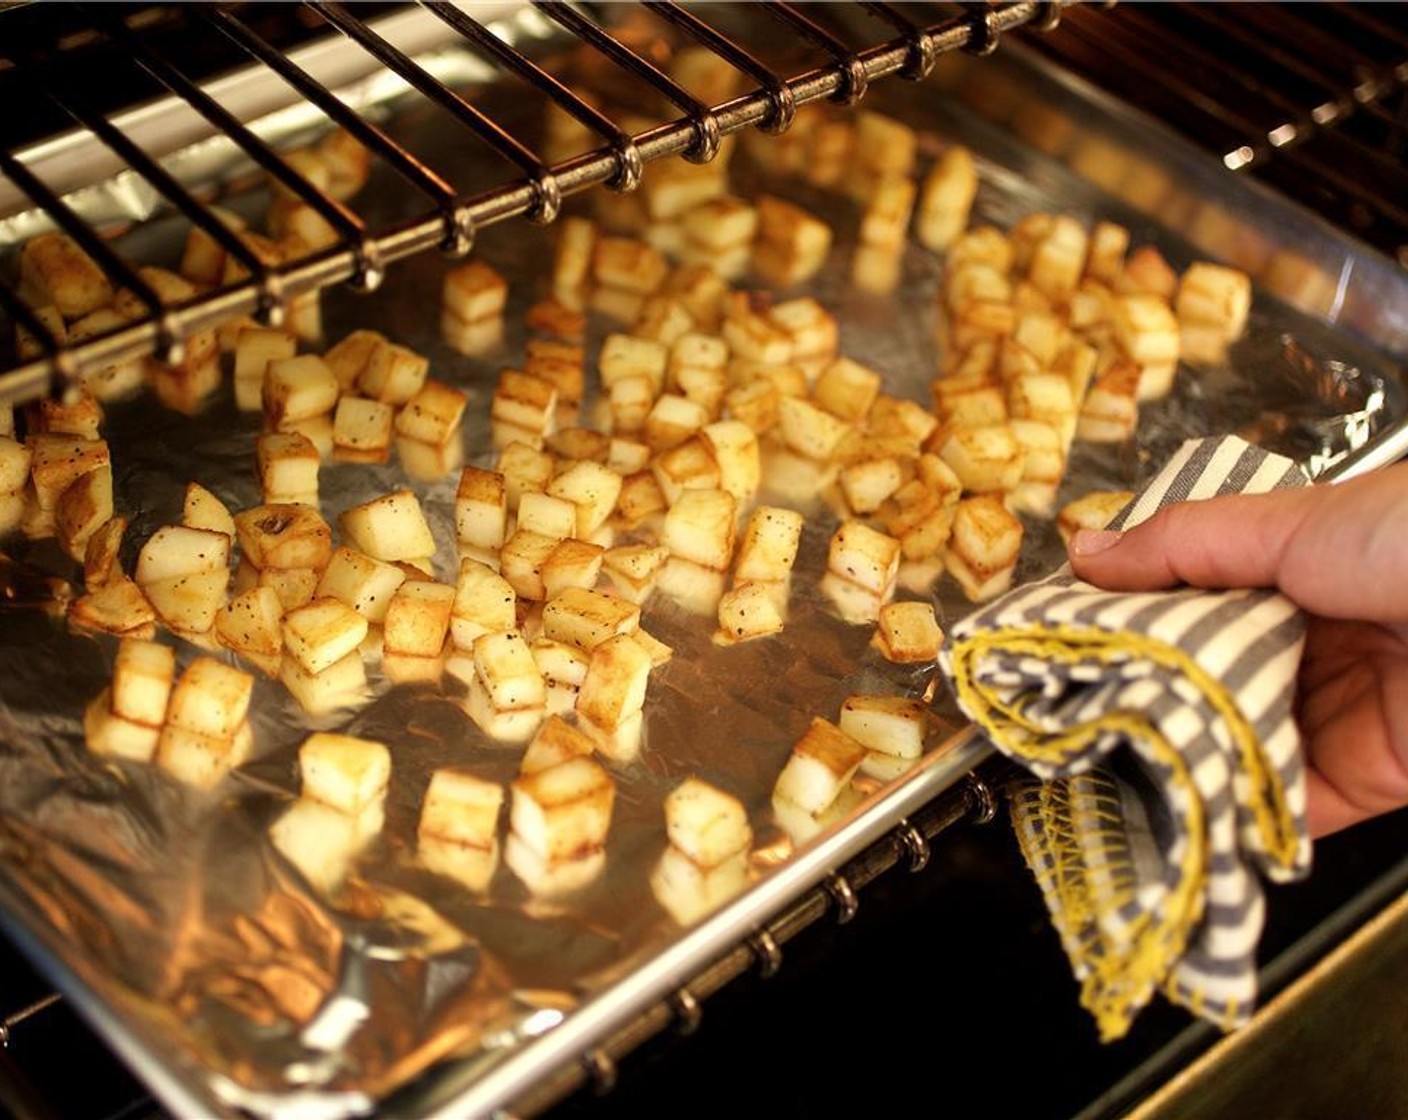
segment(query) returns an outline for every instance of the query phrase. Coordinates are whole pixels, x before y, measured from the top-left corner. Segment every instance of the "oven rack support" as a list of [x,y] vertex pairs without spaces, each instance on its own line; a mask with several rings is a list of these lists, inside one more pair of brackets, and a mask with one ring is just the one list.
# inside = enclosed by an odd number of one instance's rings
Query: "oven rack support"
[[580,10],[557,0],[532,0],[540,13],[615,66],[656,89],[681,115],[638,133],[626,133],[574,91],[457,7],[439,0],[420,3],[469,46],[536,88],[601,139],[601,147],[553,164],[430,74],[346,6],[333,0],[303,0],[306,8],[443,109],[520,173],[496,188],[465,195],[257,34],[234,8],[192,4],[184,15],[227,37],[254,66],[272,69],[427,200],[420,216],[372,229],[352,209],[318,188],[182,71],[181,66],[131,24],[136,18],[98,4],[79,5],[96,30],[116,44],[179,105],[198,112],[213,132],[233,140],[249,160],[316,211],[334,229],[337,244],[284,264],[259,261],[199,198],[74,90],[64,68],[0,44],[0,63],[25,74],[40,92],[108,145],[172,207],[234,254],[248,275],[175,305],[164,305],[129,262],[58,193],[27,167],[25,153],[0,150],[0,173],[102,265],[115,286],[132,291],[146,311],[121,326],[73,345],[61,341],[40,321],[14,284],[0,272],[0,310],[35,340],[39,354],[0,374],[0,403],[17,403],[65,391],[87,371],[154,355],[162,361],[178,361],[184,339],[244,315],[276,323],[288,299],[346,281],[359,290],[374,290],[390,263],[433,248],[458,257],[470,252],[477,229],[520,216],[549,223],[565,197],[599,185],[625,192],[639,185],[644,165],[676,154],[701,163],[713,158],[722,138],[750,126],[774,132],[786,129],[799,106],[827,99],[847,105],[860,100],[872,82],[893,75],[920,81],[940,55],[953,51],[990,52],[1006,32],[1024,25],[1049,31],[1072,0],[1024,0],[939,6],[937,22],[919,22],[910,5],[874,2],[849,4],[888,34],[879,44],[858,47],[841,39],[804,4],[777,2],[766,5],[784,33],[809,43],[832,61],[786,76],[769,68],[688,6],[664,0],[639,4],[736,69],[753,84],[751,91],[720,104],[706,105]]

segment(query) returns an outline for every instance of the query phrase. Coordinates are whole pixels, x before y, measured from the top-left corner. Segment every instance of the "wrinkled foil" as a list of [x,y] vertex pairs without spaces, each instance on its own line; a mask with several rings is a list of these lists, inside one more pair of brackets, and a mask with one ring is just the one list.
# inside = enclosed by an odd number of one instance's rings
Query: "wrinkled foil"
[[[252,711],[256,756],[211,795],[195,795],[148,766],[107,763],[84,748],[81,710],[110,681],[115,640],[70,632],[59,608],[76,573],[51,542],[14,543],[0,575],[8,594],[0,601],[0,893],[10,922],[31,933],[69,976],[131,1027],[152,1058],[214,1107],[285,1118],[356,1116],[442,1061],[488,1065],[568,1017],[584,998],[610,991],[684,932],[647,886],[664,841],[661,798],[684,777],[697,774],[740,797],[757,831],[753,878],[774,874],[796,846],[770,809],[771,788],[792,745],[817,713],[833,719],[850,693],[901,692],[934,698],[936,751],[963,724],[931,667],[895,667],[868,646],[873,626],[845,621],[819,586],[835,518],[805,479],[773,475],[760,496],[808,513],[784,634],[726,649],[714,644],[712,609],[655,594],[642,615],[645,629],[674,648],[674,659],[653,673],[639,758],[610,766],[619,792],[603,872],[586,887],[559,897],[535,895],[500,860],[486,886],[472,882],[480,869],[428,862],[415,837],[420,802],[432,770],[451,763],[504,783],[514,777],[522,749],[489,740],[467,716],[457,680],[393,685],[370,664],[371,702],[331,721],[307,718],[278,683],[258,677]],[[1325,325],[1259,296],[1247,333],[1219,368],[1182,372],[1171,397],[1144,408],[1138,437],[1125,446],[1077,445],[1058,503],[1095,488],[1138,488],[1182,439],[1231,429],[1318,470],[1368,441],[1402,402],[1390,365]],[[552,232],[516,222],[485,231],[477,251],[511,280],[504,346],[482,359],[463,358],[440,342],[436,323],[445,261],[428,255],[394,265],[376,296],[328,291],[323,310],[329,342],[360,326],[377,329],[431,357],[432,374],[469,392],[462,462],[489,466],[488,406],[499,369],[522,361],[525,309],[544,293]],[[260,502],[251,456],[259,418],[235,412],[228,388],[195,418],[162,411],[146,398],[112,407],[108,423],[118,508],[131,519],[123,560],[160,525],[178,521],[185,482],[196,479],[236,510]],[[887,392],[926,402],[939,357],[933,325],[940,261],[911,245],[891,295],[864,294],[847,281],[857,215],[852,203],[797,183],[768,183],[737,155],[739,190],[777,189],[830,218],[839,234],[828,267],[809,289],[840,317],[843,352],[885,373]],[[334,894],[307,880],[269,841],[269,827],[297,798],[296,750],[311,729],[330,726],[391,744],[395,767],[382,829]],[[919,128],[925,153],[957,139],[978,152],[983,178],[975,218],[1005,225],[1033,209],[1126,219],[1119,205],[957,106],[904,89],[878,89],[866,100]],[[320,481],[324,516],[407,483],[419,493],[441,549],[434,562],[441,579],[454,579],[454,490],[458,472],[409,480],[402,460],[379,466],[324,463]],[[385,120],[409,145],[470,174],[478,165],[423,102],[384,106]],[[1064,556],[1051,522],[1030,518],[1018,579],[1049,572]],[[128,234],[134,257],[166,263],[177,250],[179,229],[159,217]],[[932,599],[942,624],[971,609],[951,580],[918,575],[901,594]],[[535,132],[539,109],[522,95],[487,87],[476,93]],[[1134,241],[1157,243],[1176,264],[1193,258],[1173,233],[1139,223]],[[357,204],[373,214],[395,212],[394,183],[375,178]],[[251,193],[226,200],[256,216],[264,200]],[[595,321],[588,354],[609,325]],[[178,642],[181,665],[198,652]]]

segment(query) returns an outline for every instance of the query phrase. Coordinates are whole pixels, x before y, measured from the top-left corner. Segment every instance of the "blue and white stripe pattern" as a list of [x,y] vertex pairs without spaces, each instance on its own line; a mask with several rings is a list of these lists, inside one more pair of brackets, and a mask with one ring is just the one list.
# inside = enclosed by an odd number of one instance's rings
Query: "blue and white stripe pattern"
[[[957,623],[940,656],[963,708],[1006,755],[1023,764],[1035,778],[1011,802],[1014,826],[1104,1038],[1120,1037],[1156,989],[1228,1030],[1246,1021],[1256,1001],[1255,955],[1265,908],[1258,875],[1282,882],[1305,875],[1310,865],[1301,743],[1292,708],[1304,634],[1300,609],[1274,590],[1107,592],[1075,579],[1068,566],[1044,580],[1017,589]],[[1172,502],[1303,485],[1308,481],[1296,464],[1232,437],[1190,441],[1112,525],[1128,529]]]

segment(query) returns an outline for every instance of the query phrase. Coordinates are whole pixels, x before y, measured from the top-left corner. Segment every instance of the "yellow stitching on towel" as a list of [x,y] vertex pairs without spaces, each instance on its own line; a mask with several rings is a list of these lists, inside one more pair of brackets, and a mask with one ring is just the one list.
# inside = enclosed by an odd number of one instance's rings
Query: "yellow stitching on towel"
[[[1012,627],[983,631],[956,642],[953,648],[954,682],[960,699],[996,741],[1018,756],[1058,764],[1083,750],[1100,730],[1115,729],[1107,716],[1060,734],[1047,734],[1026,716],[1023,707],[1006,703],[976,683],[975,664],[992,649],[1030,655],[1067,664],[1092,659],[1107,664],[1135,653],[1188,678],[1209,701],[1226,722],[1253,788],[1251,808],[1266,854],[1288,869],[1294,866],[1299,842],[1282,786],[1266,764],[1254,732],[1223,685],[1182,651],[1140,634],[1117,634],[1060,625],[1044,627]],[[1010,728],[1021,728],[1036,739],[1012,734]]]

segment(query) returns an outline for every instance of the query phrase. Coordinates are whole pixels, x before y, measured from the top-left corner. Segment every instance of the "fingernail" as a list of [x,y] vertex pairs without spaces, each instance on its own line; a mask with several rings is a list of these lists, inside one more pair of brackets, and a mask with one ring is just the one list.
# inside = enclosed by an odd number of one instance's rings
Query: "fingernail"
[[1070,550],[1072,555],[1084,557],[1094,555],[1107,550],[1119,542],[1123,536],[1121,532],[1110,530],[1083,530],[1076,531],[1071,541]]

